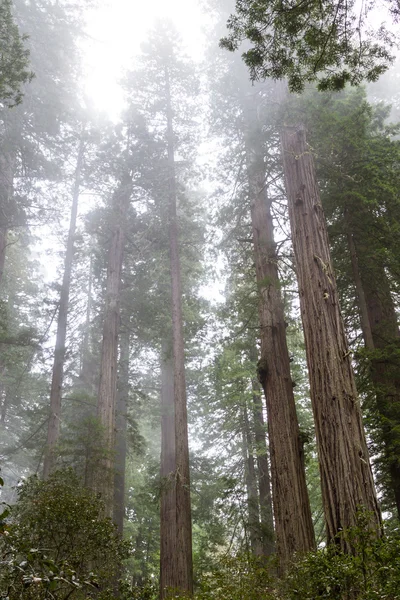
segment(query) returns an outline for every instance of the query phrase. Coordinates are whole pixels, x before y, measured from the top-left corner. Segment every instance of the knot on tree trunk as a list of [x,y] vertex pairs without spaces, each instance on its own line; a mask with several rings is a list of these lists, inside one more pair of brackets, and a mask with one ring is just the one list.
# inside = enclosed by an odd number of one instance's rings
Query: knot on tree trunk
[[268,374],[268,365],[266,359],[261,358],[258,362],[257,365],[257,376],[259,381],[263,388],[264,388],[267,380]]

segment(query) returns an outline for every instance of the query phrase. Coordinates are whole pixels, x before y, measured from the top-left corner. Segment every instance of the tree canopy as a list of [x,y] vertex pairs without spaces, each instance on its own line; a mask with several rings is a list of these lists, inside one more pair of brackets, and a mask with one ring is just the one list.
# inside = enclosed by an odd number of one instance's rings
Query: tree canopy
[[[280,79],[287,78],[290,91],[301,92],[307,82],[316,82],[319,90],[341,90],[346,84],[357,85],[364,81],[376,81],[394,58],[391,52],[395,44],[395,35],[383,24],[374,30],[369,21],[379,19],[379,9],[373,1],[360,5],[354,2],[325,0],[236,0],[236,13],[230,16],[227,23],[229,34],[221,40],[221,45],[231,51],[236,50],[246,41],[242,55],[253,80],[269,78]],[[393,2],[388,5],[396,21],[398,12],[397,2]]]

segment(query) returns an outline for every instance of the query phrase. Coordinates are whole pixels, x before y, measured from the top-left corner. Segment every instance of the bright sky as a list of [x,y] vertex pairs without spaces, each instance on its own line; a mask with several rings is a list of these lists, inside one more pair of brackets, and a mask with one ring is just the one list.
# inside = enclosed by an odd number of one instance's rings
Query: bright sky
[[99,0],[98,6],[89,13],[87,32],[90,38],[84,48],[87,77],[86,91],[93,100],[97,108],[105,111],[115,118],[122,107],[122,94],[117,82],[125,69],[131,67],[135,56],[140,49],[140,45],[144,40],[155,19],[159,17],[168,17],[174,22],[181,35],[188,53],[195,59],[201,58],[204,41],[202,28],[207,19],[200,9],[196,0]]

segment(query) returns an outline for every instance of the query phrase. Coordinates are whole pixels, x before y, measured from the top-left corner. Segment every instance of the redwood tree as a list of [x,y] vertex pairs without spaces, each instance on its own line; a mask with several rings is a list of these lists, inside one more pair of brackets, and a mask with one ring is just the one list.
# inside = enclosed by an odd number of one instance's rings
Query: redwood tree
[[120,184],[114,193],[112,203],[112,232],[108,255],[108,260],[102,344],[101,351],[100,376],[97,406],[97,415],[102,428],[104,459],[94,475],[93,487],[103,495],[107,513],[111,516],[113,511],[114,483],[114,459],[113,455],[115,440],[115,414],[117,393],[118,339],[120,320],[120,307],[121,275],[125,236],[125,229],[132,187],[132,177],[130,173],[125,173]]
[[170,255],[172,326],[172,339],[174,370],[175,443],[175,478],[176,520],[175,529],[176,541],[174,567],[174,587],[192,593],[193,587],[192,539],[191,516],[189,458],[187,412],[183,323],[182,306],[182,291],[178,233],[177,206],[177,190],[175,168],[173,118],[170,79],[170,68],[167,63],[164,68],[167,128],[168,181],[169,199],[169,233]]
[[264,391],[267,405],[271,468],[277,550],[282,568],[288,562],[295,552],[304,552],[314,547],[314,534],[305,476],[304,464],[290,369],[290,360],[286,337],[286,325],[278,271],[278,258],[275,244],[271,208],[271,203],[266,194],[266,170],[263,149],[250,117],[255,118],[256,107],[250,112],[248,96],[245,110],[246,125],[245,140],[247,169],[254,251],[259,298],[259,311],[261,350],[261,356],[258,366],[259,379]]
[[[334,540],[339,532],[356,523],[357,510],[361,506],[370,511],[374,522],[380,525],[380,514],[375,491],[352,366],[342,318],[340,311],[336,284],[332,266],[325,219],[315,178],[315,169],[312,154],[307,144],[304,127],[283,127],[281,135],[285,181],[288,199],[290,220],[300,298],[300,305],[305,339],[312,405],[314,416],[327,535],[329,540]],[[343,538],[339,541],[345,549],[349,549],[347,541]]]
[[60,294],[55,348],[50,396],[50,413],[47,432],[47,443],[42,475],[47,478],[54,467],[56,458],[56,446],[59,440],[61,419],[61,404],[64,367],[67,324],[71,278],[74,254],[74,244],[81,179],[81,173],[84,157],[84,138],[82,133],[80,138],[72,196],[71,215],[66,249],[63,278]]
[[[182,297],[181,268],[180,264],[178,203],[185,192],[181,172],[187,174],[188,166],[192,165],[194,142],[193,128],[189,129],[193,112],[192,108],[197,86],[193,73],[193,66],[180,52],[179,36],[168,21],[160,22],[149,35],[137,69],[128,75],[126,85],[132,104],[152,124],[160,153],[159,159],[152,162],[156,172],[151,187],[151,192],[167,223],[171,301],[170,305],[171,329],[171,348],[162,352],[172,353],[173,373],[175,457],[173,476],[167,477],[174,488],[173,492],[168,484],[161,489],[161,519],[175,519],[173,523],[161,523],[161,598],[168,594],[168,588],[192,593],[193,588],[192,543],[187,413]],[[168,474],[164,470],[165,463],[169,463],[169,458],[161,456],[163,482]],[[178,175],[175,153],[179,152],[181,163]],[[165,437],[163,432],[162,451],[172,451],[172,447],[164,445]],[[164,539],[172,535],[175,539]],[[170,504],[175,502],[175,508]]]

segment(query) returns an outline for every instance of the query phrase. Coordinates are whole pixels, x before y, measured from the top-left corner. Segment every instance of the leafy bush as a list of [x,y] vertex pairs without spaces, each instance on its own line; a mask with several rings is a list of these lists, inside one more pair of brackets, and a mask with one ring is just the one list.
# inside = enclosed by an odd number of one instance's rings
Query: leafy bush
[[11,600],[22,598],[39,600],[50,598],[58,600],[92,598],[106,599],[113,598],[122,562],[128,556],[129,546],[120,540],[112,521],[104,516],[104,508],[101,500],[90,491],[82,487],[78,478],[71,469],[55,472],[46,482],[33,477],[20,487],[18,502],[10,511],[0,542],[0,598]]
[[198,592],[195,596],[197,600],[265,600],[274,598],[272,591],[273,589],[271,574],[271,563],[267,562],[264,558],[257,557],[246,554],[241,554],[235,557],[224,557],[213,572],[204,576]]
[[296,562],[287,574],[285,579],[281,584],[281,597],[287,600],[313,600],[317,599],[336,600],[376,600],[380,599],[391,600],[400,600],[400,536],[398,531],[385,537],[378,537],[375,532],[371,529],[367,514],[360,512],[358,520],[358,525],[344,533],[354,550],[354,554],[344,554],[334,543],[323,549],[309,553],[302,559]]
[[354,550],[354,554],[346,554],[340,550],[340,544],[332,544],[327,547],[298,558],[281,580],[274,577],[274,562],[246,555],[224,558],[213,572],[204,577],[199,590],[195,596],[196,600],[362,600],[400,600],[400,535],[398,531],[381,538],[371,529],[367,514],[360,512],[357,526],[343,533]]

